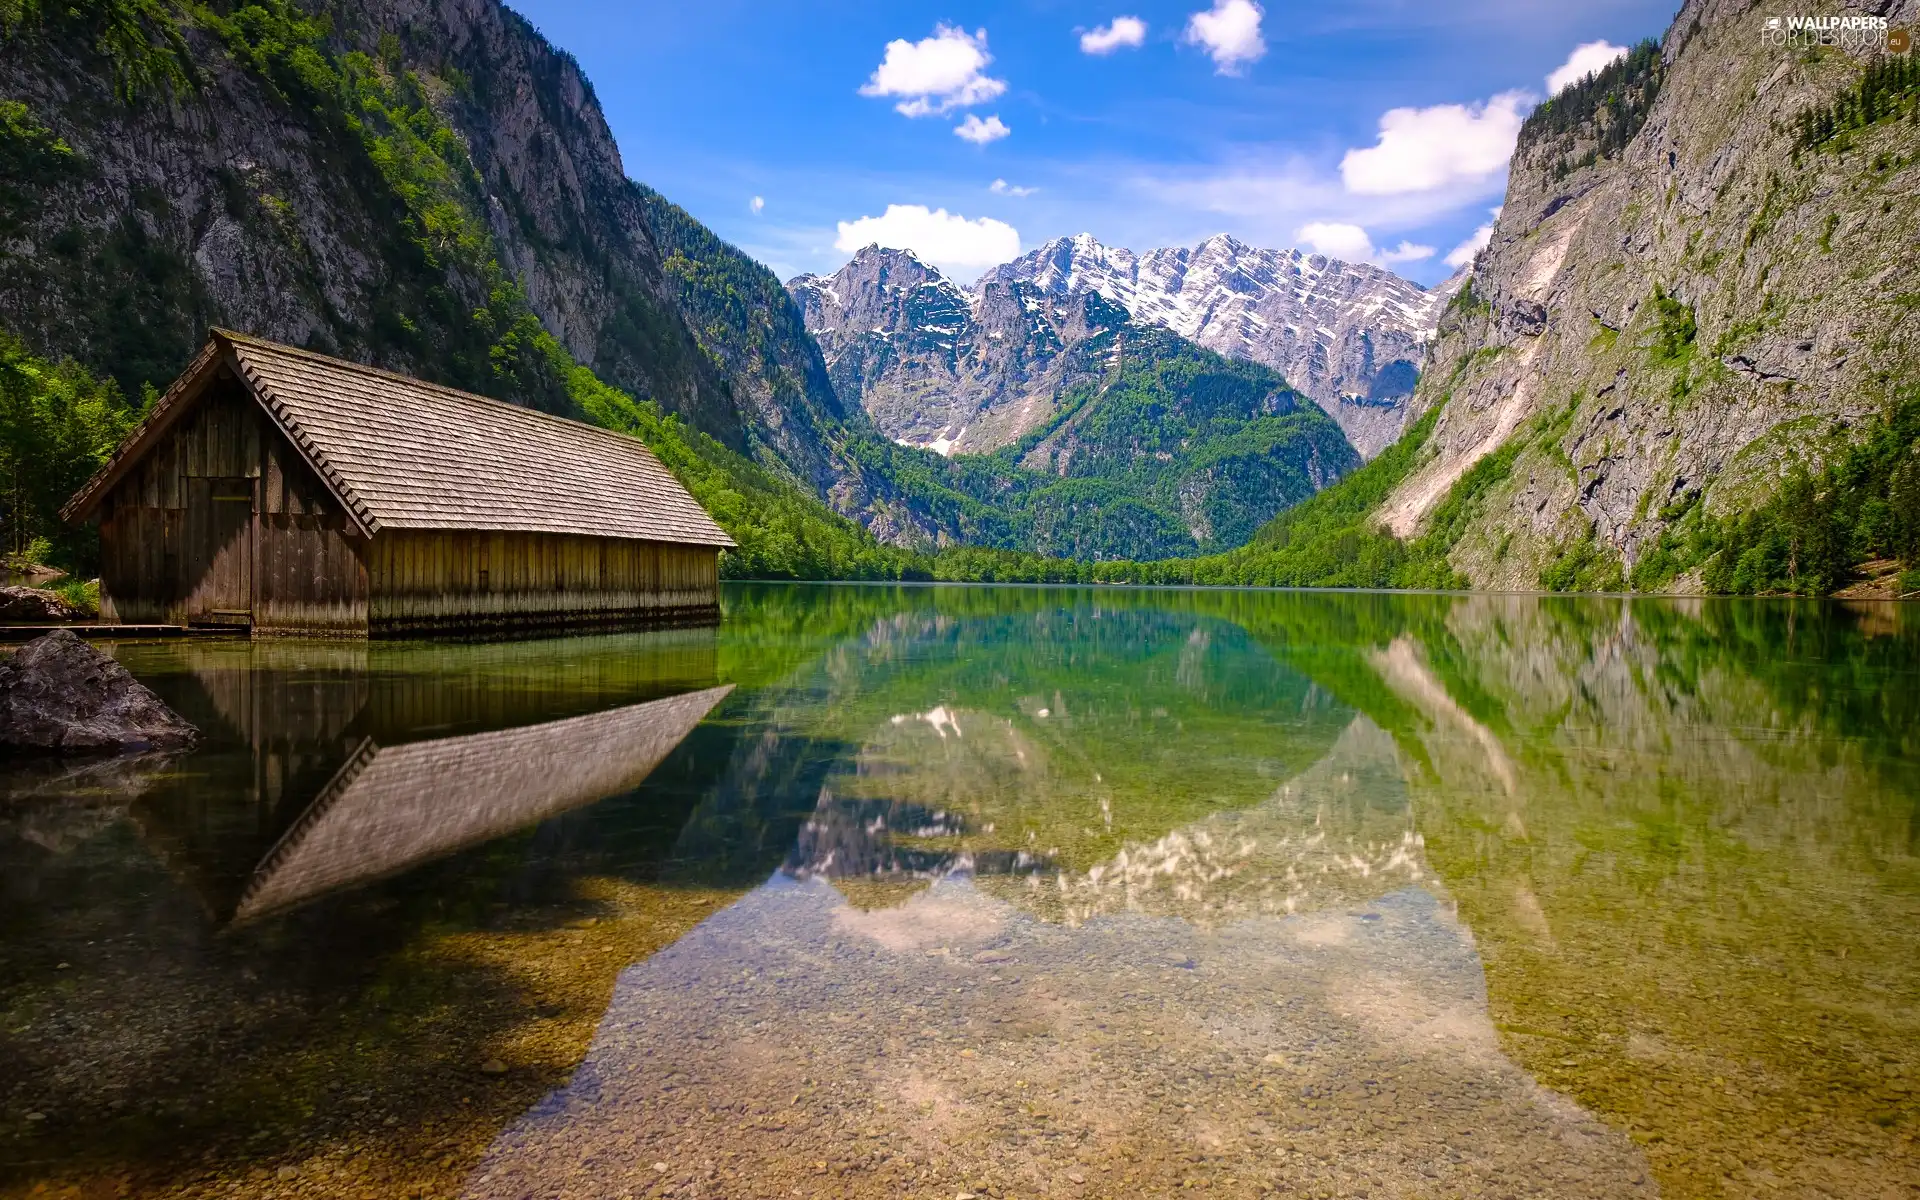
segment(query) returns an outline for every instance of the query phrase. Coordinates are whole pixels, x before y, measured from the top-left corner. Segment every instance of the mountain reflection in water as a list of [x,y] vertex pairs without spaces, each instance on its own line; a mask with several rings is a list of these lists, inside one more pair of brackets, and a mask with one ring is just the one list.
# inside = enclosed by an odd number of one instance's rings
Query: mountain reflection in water
[[0,1187],[149,1195],[721,1196],[1290,1194],[1627,1196],[1886,1195],[1920,1189],[1920,622],[1908,609],[1791,603],[1233,592],[732,586],[719,631],[468,646],[124,646],[114,651],[211,737],[184,759],[7,768],[0,776],[0,1056]]
[[[1334,1189],[1342,1194],[1441,1195],[1539,1191],[1564,1198],[1654,1195],[1644,1159],[1632,1140],[1539,1086],[1501,1052],[1471,935],[1419,881],[1423,874],[1389,737],[1357,717],[1320,762],[1252,808],[1210,816],[1081,872],[989,853],[943,859],[924,890],[865,911],[825,881],[848,864],[901,873],[903,862],[837,842],[824,859],[785,872],[623,976],[579,1072],[496,1143],[465,1194],[476,1198],[639,1194],[666,1180],[701,1195],[777,1195],[801,1188],[841,1196],[1043,1193],[1265,1195]],[[952,735],[996,756],[989,723],[954,714]],[[887,824],[854,811],[833,826],[884,840]],[[945,777],[957,764],[937,754],[927,769]],[[915,812],[906,836],[928,837]]]

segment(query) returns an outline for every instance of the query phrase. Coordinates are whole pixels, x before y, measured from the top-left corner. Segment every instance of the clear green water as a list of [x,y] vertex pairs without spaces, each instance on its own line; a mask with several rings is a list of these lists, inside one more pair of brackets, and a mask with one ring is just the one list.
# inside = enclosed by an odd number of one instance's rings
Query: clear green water
[[871,1195],[1914,1196],[1920,1173],[1920,615],[1900,606],[1265,592],[740,586],[718,630],[479,645],[154,643],[111,650],[209,736],[190,756],[89,766],[13,763],[0,777],[0,1196],[866,1196]]

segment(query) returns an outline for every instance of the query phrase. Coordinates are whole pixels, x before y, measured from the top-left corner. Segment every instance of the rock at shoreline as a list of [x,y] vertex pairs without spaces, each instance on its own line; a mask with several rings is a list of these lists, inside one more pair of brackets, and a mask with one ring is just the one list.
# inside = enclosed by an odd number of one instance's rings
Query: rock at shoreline
[[0,588],[0,621],[68,621],[78,619],[84,615],[55,592],[26,587],[6,586]]
[[0,749],[69,753],[106,753],[187,748],[197,742],[200,732],[170,709],[117,662],[89,646],[70,630],[58,629],[26,645],[0,665]]

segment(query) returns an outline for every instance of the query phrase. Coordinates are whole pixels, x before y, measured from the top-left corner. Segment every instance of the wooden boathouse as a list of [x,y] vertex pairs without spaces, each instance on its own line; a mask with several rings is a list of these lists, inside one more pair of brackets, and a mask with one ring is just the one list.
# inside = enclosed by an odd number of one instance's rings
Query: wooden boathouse
[[215,329],[204,348],[110,460],[62,510],[69,522],[98,517],[102,544],[101,619],[109,623],[247,627],[255,634],[374,636],[710,620],[718,616],[718,553],[734,543],[641,441],[597,427],[235,333]]

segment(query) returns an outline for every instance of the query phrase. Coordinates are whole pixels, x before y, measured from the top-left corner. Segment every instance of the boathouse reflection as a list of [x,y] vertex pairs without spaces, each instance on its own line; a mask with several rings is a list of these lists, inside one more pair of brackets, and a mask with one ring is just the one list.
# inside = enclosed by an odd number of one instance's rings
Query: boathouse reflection
[[198,785],[225,765],[191,757],[134,803],[130,814],[148,846],[197,894],[217,921],[237,924],[294,908],[326,894],[393,875],[637,787],[733,688],[716,685],[712,630],[671,630],[618,637],[450,646],[234,644],[155,684],[170,702],[209,732],[212,746],[248,759],[252,778],[243,795]]

